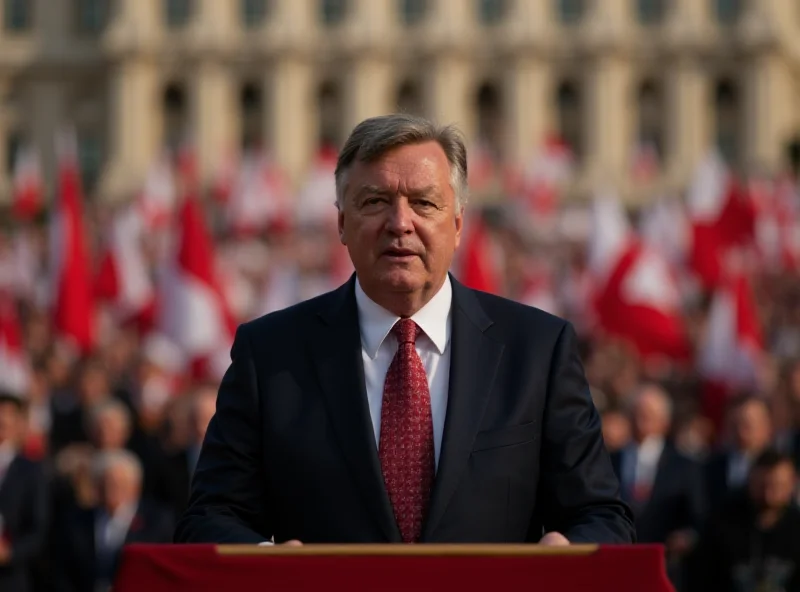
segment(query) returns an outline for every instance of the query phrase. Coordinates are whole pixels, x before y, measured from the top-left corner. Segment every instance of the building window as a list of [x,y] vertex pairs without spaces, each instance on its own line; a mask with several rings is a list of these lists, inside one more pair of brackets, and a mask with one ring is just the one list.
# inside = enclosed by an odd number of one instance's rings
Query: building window
[[662,87],[652,79],[643,82],[639,88],[637,100],[638,106],[638,149],[653,153],[659,162],[663,157],[664,135],[664,109]]
[[396,103],[398,112],[416,115],[423,115],[423,106],[421,98],[421,93],[417,84],[412,81],[405,81],[400,86],[398,90]]
[[478,89],[477,98],[477,131],[480,144],[489,150],[492,157],[499,160],[502,156],[503,122],[502,95],[496,84],[485,83]]
[[556,95],[558,128],[561,140],[570,148],[576,160],[580,159],[583,153],[583,110],[581,93],[578,85],[571,81],[564,81],[558,87]]
[[320,86],[318,94],[318,106],[320,129],[319,145],[323,147],[337,147],[341,144],[342,136],[343,104],[339,85],[332,81],[326,81]]
[[241,0],[241,14],[244,25],[248,28],[254,28],[260,26],[266,19],[270,7],[267,0]]
[[714,0],[714,9],[717,20],[724,25],[731,25],[736,23],[741,15],[742,5],[741,0]]
[[243,85],[240,94],[240,104],[242,120],[242,145],[245,150],[262,146],[263,126],[263,95],[262,90],[256,83],[248,82]]
[[79,33],[97,34],[103,31],[109,21],[110,0],[77,0],[77,22]]
[[165,89],[163,99],[164,127],[164,141],[167,146],[171,148],[176,149],[181,146],[186,139],[187,127],[187,109],[185,93],[182,85],[175,83],[171,83]]
[[666,4],[665,0],[636,0],[637,6],[637,14],[639,22],[644,25],[656,25],[662,22],[666,13]]
[[5,30],[13,32],[22,32],[30,29],[32,21],[32,3],[28,0],[4,0],[4,26]]
[[321,0],[320,9],[322,22],[327,26],[334,26],[339,24],[344,21],[347,13],[348,6],[347,0]]
[[179,28],[185,26],[191,20],[193,9],[193,4],[192,0],[165,0],[164,6],[165,10],[165,20],[169,28]]
[[573,25],[579,23],[584,16],[585,8],[585,0],[558,0],[558,13],[561,23],[567,25]]
[[22,138],[20,134],[11,132],[6,138],[6,160],[5,165],[7,173],[12,174],[17,162],[18,156],[23,144]]
[[740,104],[738,88],[735,82],[729,79],[723,79],[717,82],[715,93],[715,108],[716,142],[718,149],[727,162],[732,165],[736,165],[739,159],[741,119],[740,114]]
[[103,147],[99,135],[93,132],[84,132],[78,134],[78,157],[81,174],[82,184],[88,196],[91,195],[101,174],[103,163]]
[[495,25],[501,22],[505,17],[508,6],[506,0],[478,0],[478,11],[480,22],[485,25]]
[[424,20],[427,13],[428,3],[426,0],[399,0],[399,10],[403,23],[407,26],[413,26],[419,24]]

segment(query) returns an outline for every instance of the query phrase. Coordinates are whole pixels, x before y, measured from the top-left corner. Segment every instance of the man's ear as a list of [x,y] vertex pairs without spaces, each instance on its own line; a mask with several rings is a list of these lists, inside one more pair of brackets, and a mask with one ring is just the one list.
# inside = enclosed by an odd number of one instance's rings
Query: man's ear
[[458,248],[460,241],[463,227],[464,213],[464,207],[459,207],[458,213],[455,218],[456,231],[455,240],[455,247]]

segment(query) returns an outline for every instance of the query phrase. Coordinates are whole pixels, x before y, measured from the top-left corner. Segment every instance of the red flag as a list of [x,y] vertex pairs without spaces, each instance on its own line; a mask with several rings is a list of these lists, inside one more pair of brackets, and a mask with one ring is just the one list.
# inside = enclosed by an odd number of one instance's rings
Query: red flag
[[704,397],[704,406],[706,414],[717,423],[721,422],[726,401],[738,392],[757,388],[760,361],[763,350],[763,337],[750,282],[747,276],[738,270],[728,276],[714,295],[709,313],[706,329],[698,355],[697,368],[705,382]]
[[182,349],[192,365],[195,376],[206,378],[220,378],[229,359],[228,355],[236,327],[236,322],[224,297],[215,267],[214,246],[206,225],[200,205],[196,197],[190,194],[184,200],[179,213],[178,243],[174,257],[165,273],[159,286],[158,326],[161,333]]
[[464,234],[462,251],[460,259],[460,269],[456,275],[460,281],[469,287],[481,291],[499,294],[502,288],[502,281],[496,254],[496,248],[492,241],[485,223],[479,216],[469,222]]
[[95,338],[93,289],[90,263],[83,220],[81,187],[74,139],[65,138],[59,151],[59,181],[58,199],[51,229],[50,255],[52,264],[52,279],[54,283],[54,326],[57,334],[86,354],[93,347]]
[[19,321],[16,304],[10,294],[0,292],[0,389],[12,395],[22,397],[26,396],[30,378],[30,368],[23,342],[22,330]]

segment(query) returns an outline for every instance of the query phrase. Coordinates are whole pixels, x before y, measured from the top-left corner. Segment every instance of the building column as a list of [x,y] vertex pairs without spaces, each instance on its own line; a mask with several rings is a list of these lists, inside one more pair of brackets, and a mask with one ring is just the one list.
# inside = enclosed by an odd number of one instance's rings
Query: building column
[[[7,151],[8,145],[9,123],[7,114],[5,109],[0,109],[0,203],[5,203],[10,199],[11,189],[11,176],[8,171],[7,166],[9,156]],[[10,83],[6,80],[0,80],[0,105],[4,105],[7,99],[7,93]]]
[[673,184],[683,184],[689,179],[698,163],[710,148],[711,144],[710,139],[708,82],[702,71],[698,61],[690,57],[679,56],[671,68],[667,69],[666,90],[667,129],[666,143],[668,176]]
[[264,124],[270,135],[272,150],[278,163],[289,176],[294,184],[298,183],[306,170],[315,152],[319,125],[317,109],[315,102],[315,79],[313,69],[309,61],[301,57],[287,56],[277,60],[265,86],[271,90],[271,100],[266,102],[271,107],[265,114],[267,120]]
[[535,57],[519,56],[513,62],[506,75],[504,93],[506,121],[506,140],[505,153],[507,161],[522,167],[539,150],[546,138],[551,117],[551,72],[549,66],[543,61]]
[[588,101],[585,106],[586,140],[586,168],[589,182],[594,186],[609,184],[622,189],[625,181],[632,144],[632,121],[630,89],[630,67],[622,57],[612,54],[598,57],[588,70],[585,87]]
[[743,144],[744,164],[747,171],[777,172],[781,167],[785,144],[792,132],[794,103],[792,73],[784,58],[774,52],[752,56],[748,61],[745,72],[744,99],[744,140]]
[[194,80],[191,99],[193,128],[196,134],[194,140],[200,180],[202,184],[211,182],[223,164],[225,155],[238,145],[237,125],[239,108],[236,98],[236,86],[229,69],[222,61],[212,59],[200,63]]
[[117,64],[111,76],[109,124],[109,160],[99,185],[99,193],[112,201],[129,197],[142,181],[158,150],[159,118],[152,115],[160,112],[159,92],[159,78],[155,66],[147,60],[129,59]]
[[345,136],[359,123],[369,117],[386,114],[392,112],[393,96],[393,78],[394,70],[390,61],[380,56],[365,56],[354,59],[348,68],[345,76],[344,93],[345,125]]
[[468,146],[473,144],[476,138],[475,95],[473,67],[470,61],[466,56],[446,54],[432,58],[432,62],[426,70],[424,85],[425,89],[425,104],[427,115],[440,125],[455,124],[463,133]]

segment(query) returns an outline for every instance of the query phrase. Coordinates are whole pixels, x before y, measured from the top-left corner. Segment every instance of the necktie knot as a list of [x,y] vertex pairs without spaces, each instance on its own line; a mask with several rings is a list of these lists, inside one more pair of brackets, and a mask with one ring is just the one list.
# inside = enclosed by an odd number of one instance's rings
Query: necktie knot
[[412,320],[407,317],[396,322],[392,329],[393,333],[397,339],[399,344],[404,344],[409,343],[414,344],[417,338],[421,332],[421,328]]

